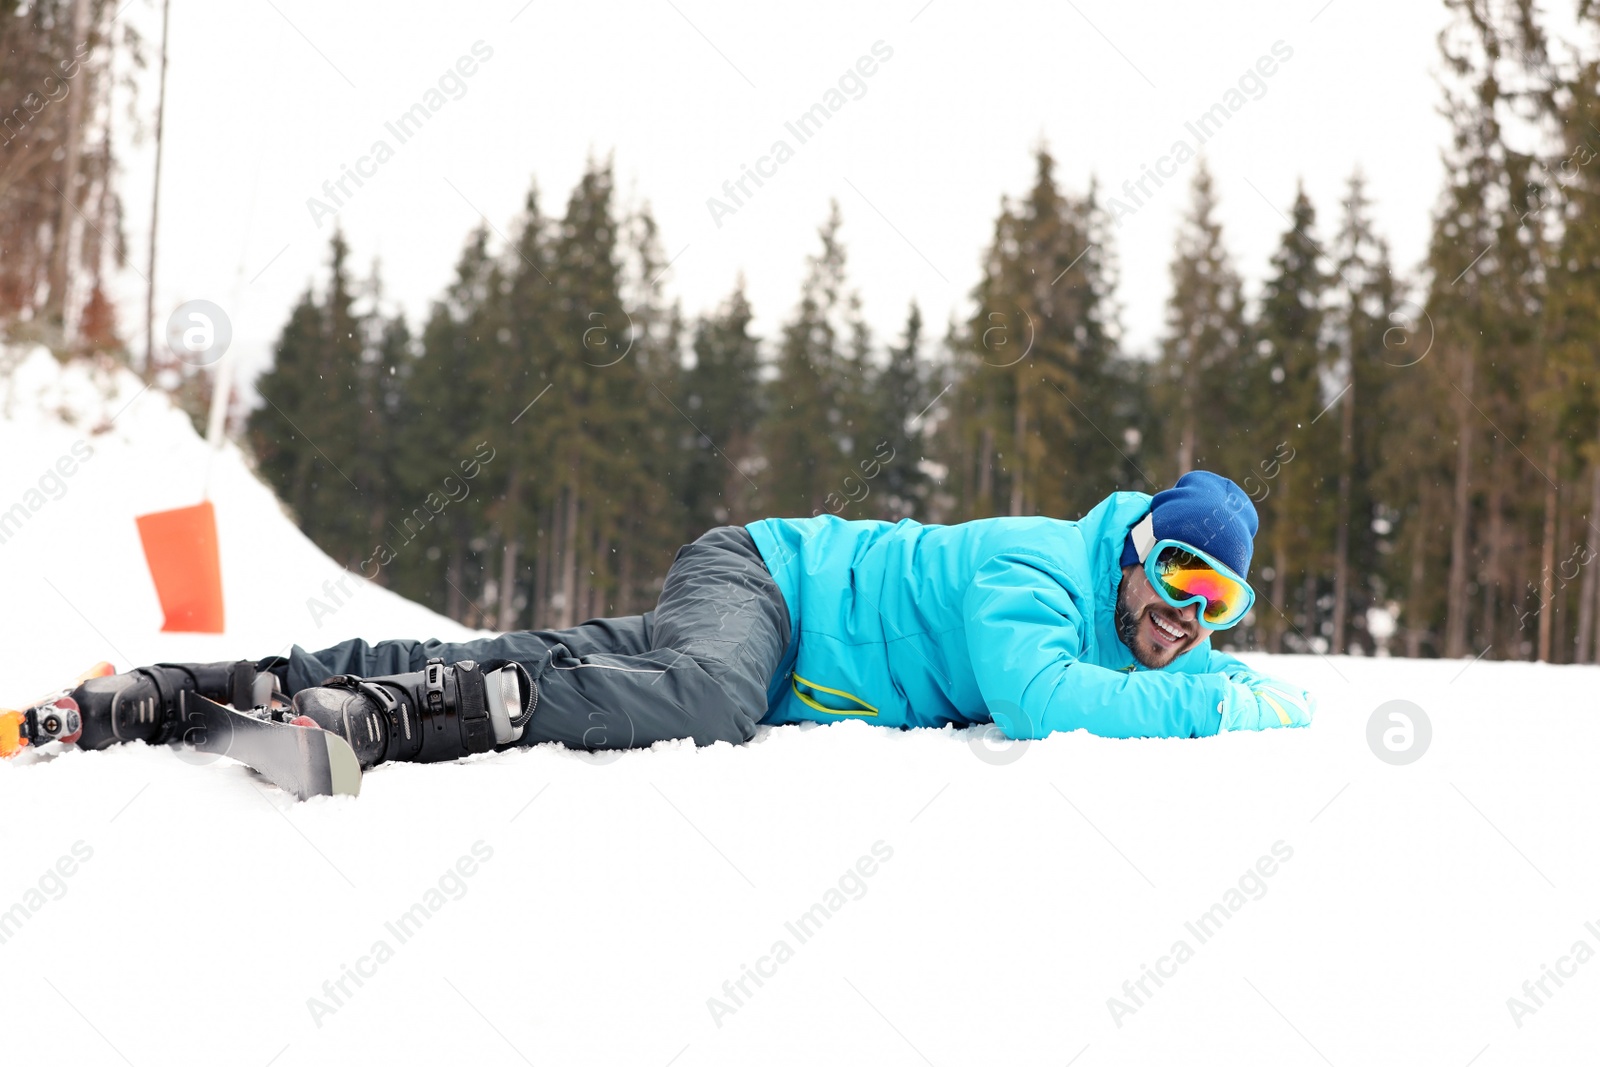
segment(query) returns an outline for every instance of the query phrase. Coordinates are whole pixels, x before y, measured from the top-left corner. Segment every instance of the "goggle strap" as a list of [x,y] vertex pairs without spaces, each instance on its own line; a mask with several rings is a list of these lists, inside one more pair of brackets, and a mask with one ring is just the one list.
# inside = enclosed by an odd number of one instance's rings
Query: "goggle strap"
[[1148,514],[1133,527],[1130,534],[1140,562],[1144,562],[1157,542],[1153,529],[1153,512]]

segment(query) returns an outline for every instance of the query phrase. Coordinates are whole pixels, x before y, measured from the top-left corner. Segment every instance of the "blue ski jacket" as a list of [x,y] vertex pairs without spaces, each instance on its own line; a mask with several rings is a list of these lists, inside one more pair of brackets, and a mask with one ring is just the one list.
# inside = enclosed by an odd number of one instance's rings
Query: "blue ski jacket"
[[746,527],[789,604],[792,640],[769,689],[765,723],[826,722],[854,718],[889,727],[963,725],[991,721],[1009,737],[1023,739],[1079,729],[1110,737],[1213,735],[1218,731],[1228,683],[1221,670],[1244,667],[1236,658],[1211,650],[1209,637],[1161,670],[1144,669],[1116,635],[1114,620],[1125,536],[1151,509],[1148,494],[1114,493],[1078,521],[1023,517],[978,520],[949,526],[846,520],[827,514],[808,519],[765,519]]

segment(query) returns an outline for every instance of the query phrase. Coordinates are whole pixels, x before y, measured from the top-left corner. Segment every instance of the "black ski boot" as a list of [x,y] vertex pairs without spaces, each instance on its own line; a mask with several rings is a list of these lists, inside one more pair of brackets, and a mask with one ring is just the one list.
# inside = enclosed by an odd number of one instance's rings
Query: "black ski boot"
[[124,673],[89,679],[70,692],[81,716],[82,732],[75,742],[84,749],[102,749],[113,744],[137,740],[153,744],[183,740],[185,732],[180,701],[182,692],[193,692],[240,710],[269,705],[278,686],[275,674],[257,671],[251,661],[207,664],[157,664]]
[[429,660],[422,671],[383,677],[337,676],[294,694],[291,723],[304,719],[342,736],[354,750],[363,770],[387,760],[432,762],[452,760],[519,740],[537,704],[537,687],[524,667],[512,661],[496,661],[482,666],[470,660],[447,665],[439,658]]

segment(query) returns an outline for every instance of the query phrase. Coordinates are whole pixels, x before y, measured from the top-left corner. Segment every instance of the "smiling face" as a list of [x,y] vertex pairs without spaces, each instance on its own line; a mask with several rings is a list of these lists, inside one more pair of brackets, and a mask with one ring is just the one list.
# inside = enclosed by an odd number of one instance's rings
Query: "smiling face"
[[1118,636],[1140,664],[1149,669],[1159,669],[1168,665],[1178,656],[1196,646],[1206,635],[1198,623],[1198,604],[1190,604],[1179,610],[1166,603],[1151,585],[1141,564],[1123,567],[1116,611],[1116,628]]

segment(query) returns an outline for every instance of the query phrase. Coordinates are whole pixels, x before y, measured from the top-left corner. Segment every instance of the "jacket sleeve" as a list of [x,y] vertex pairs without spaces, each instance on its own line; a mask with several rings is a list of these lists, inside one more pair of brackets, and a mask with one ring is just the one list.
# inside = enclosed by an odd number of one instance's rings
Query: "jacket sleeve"
[[1079,595],[1044,555],[1013,549],[992,557],[980,567],[963,600],[967,644],[978,685],[995,724],[1010,738],[1024,739],[1080,729],[1106,737],[1187,737],[1211,735],[1218,731],[1227,681],[1221,674],[1153,671],[1120,672],[1079,660],[1092,621],[1085,618]]

